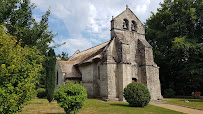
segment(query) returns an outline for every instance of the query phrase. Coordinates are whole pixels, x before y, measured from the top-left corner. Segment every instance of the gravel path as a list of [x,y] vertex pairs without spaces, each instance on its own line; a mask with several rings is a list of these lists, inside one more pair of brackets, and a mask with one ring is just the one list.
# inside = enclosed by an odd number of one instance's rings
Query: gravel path
[[160,103],[154,102],[153,102],[151,103],[150,104],[161,107],[173,110],[180,112],[182,112],[188,114],[203,114],[203,111],[201,110],[194,109],[190,108],[188,108],[181,106],[164,103],[162,103],[158,102]]

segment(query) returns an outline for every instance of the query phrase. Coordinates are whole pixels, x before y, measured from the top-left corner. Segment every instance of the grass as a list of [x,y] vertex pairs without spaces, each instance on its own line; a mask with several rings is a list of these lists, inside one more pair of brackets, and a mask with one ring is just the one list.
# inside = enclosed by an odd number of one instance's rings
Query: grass
[[31,100],[28,104],[29,105],[24,106],[23,111],[18,114],[43,114],[41,113],[46,114],[52,114],[56,113],[54,114],[62,113],[64,114],[64,109],[58,106],[57,102],[56,101],[49,103],[47,99],[35,99]]
[[[129,107],[127,103],[119,102],[104,102],[99,100],[93,99],[87,99],[84,106],[82,108],[77,114],[136,114],[134,113],[143,114],[182,114],[179,112],[175,112],[177,111],[170,110],[163,108],[151,105],[149,105],[143,108],[139,107]],[[33,99],[29,104],[24,107],[22,112],[18,113],[21,114],[42,114],[40,113],[49,114],[56,114],[61,113],[65,114],[64,110],[57,105],[56,101],[49,103],[48,102],[46,99]]]
[[141,107],[130,107],[129,108],[128,103],[118,102],[104,102],[99,100],[93,99],[88,99],[84,107],[77,113],[80,114],[136,114],[134,113],[141,114],[180,114],[180,112],[175,112],[177,111],[170,110],[163,108],[151,105],[149,105],[143,108]]
[[[168,103],[179,105],[193,107],[194,108],[203,109],[203,100],[197,99],[182,99],[178,98],[180,99],[176,98],[166,98],[163,100],[168,101]],[[185,100],[188,100],[190,102],[185,102]]]

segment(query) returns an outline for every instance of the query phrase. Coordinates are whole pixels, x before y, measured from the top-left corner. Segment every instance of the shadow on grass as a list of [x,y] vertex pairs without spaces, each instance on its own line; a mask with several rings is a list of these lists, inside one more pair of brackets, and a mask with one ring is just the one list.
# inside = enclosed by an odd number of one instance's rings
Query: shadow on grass
[[113,103],[109,105],[115,106],[126,107],[131,107],[127,104],[121,104],[117,103]]
[[64,113],[42,113],[45,114],[66,114]]
[[128,104],[124,104],[114,103],[109,105],[116,106],[123,107],[136,108],[145,108],[143,107],[137,107],[129,106]]

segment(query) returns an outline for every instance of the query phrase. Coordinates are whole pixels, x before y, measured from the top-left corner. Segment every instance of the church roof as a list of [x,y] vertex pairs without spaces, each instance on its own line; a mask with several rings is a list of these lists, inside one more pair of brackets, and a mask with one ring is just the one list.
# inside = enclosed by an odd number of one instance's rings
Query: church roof
[[100,55],[108,44],[109,44],[110,40],[108,41],[107,41],[103,43],[93,47],[80,52],[74,54],[68,61],[69,62],[70,62],[76,65],[77,63],[78,65],[81,64],[85,63],[90,62],[94,59],[97,58],[101,58],[101,55]]
[[61,60],[57,60],[62,71],[62,72],[66,73],[70,72],[68,70],[70,69],[67,69],[71,66],[73,66],[73,63],[66,61]]
[[77,68],[73,67],[74,63],[69,61],[67,61],[57,60],[58,64],[59,64],[60,68],[61,69],[64,74],[65,72],[65,78],[80,77],[81,77],[81,73],[79,72]]
[[80,78],[81,76],[81,74],[78,68],[73,66],[76,65],[80,65],[86,63],[91,62],[95,59],[97,58],[101,58],[102,57],[101,54],[105,49],[105,47],[109,44],[110,40],[108,41],[107,41],[103,43],[98,45],[85,50],[80,52],[79,50],[76,51],[71,58],[70,57],[68,61],[66,61],[60,60],[58,57],[57,61],[58,63],[62,72],[65,73],[64,79],[65,78]]

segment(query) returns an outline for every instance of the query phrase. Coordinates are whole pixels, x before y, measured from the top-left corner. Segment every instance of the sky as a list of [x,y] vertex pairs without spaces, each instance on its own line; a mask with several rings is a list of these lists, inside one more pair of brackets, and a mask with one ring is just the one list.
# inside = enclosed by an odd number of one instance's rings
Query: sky
[[77,49],[81,51],[89,48],[104,42],[110,39],[110,23],[112,16],[115,17],[126,9],[126,4],[140,20],[143,24],[151,16],[151,12],[156,13],[158,7],[160,8],[159,2],[163,3],[163,0],[31,0],[31,2],[35,4],[36,7],[33,11],[33,16],[35,20],[39,22],[42,16],[48,9],[51,11],[51,15],[49,17],[49,30],[53,30],[53,33],[57,34],[54,39],[54,43],[51,43],[51,47],[57,44],[62,44],[66,42],[65,44],[59,47],[55,48],[55,53],[61,55],[62,51],[67,53],[71,56]]

